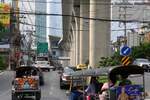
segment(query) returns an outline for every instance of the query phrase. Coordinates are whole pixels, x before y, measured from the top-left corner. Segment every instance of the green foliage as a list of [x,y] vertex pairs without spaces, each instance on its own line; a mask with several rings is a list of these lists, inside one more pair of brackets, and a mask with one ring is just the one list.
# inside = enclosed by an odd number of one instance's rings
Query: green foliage
[[108,82],[108,76],[102,76],[98,77],[98,82],[103,83]]
[[[139,46],[132,47],[131,50],[132,50],[131,55],[128,56],[132,59],[130,60],[133,60],[137,58],[146,58],[150,59],[150,43],[144,43]],[[99,62],[99,67],[103,67],[112,66],[120,65],[121,64],[121,60],[122,56],[120,56],[120,51],[116,52],[112,55],[114,56],[108,57],[102,57]]]
[[3,56],[0,56],[0,70],[4,70],[6,68],[5,59]]
[[8,26],[4,26],[4,24],[0,23],[0,42],[3,38],[7,37],[7,36],[10,31],[10,27]]
[[101,57],[101,60],[99,62],[99,67],[102,66],[100,67],[105,67],[119,65],[120,63],[120,59],[121,57],[117,51],[112,57]]
[[133,47],[132,48],[131,58],[135,59],[138,58],[149,58],[150,56],[150,43],[144,43],[139,46]]

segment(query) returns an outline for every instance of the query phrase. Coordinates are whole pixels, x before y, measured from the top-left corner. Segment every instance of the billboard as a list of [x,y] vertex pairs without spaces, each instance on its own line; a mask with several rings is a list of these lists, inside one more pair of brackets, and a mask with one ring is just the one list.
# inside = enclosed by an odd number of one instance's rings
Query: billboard
[[10,24],[10,6],[8,4],[0,3],[0,23],[1,23],[5,26],[11,25]]
[[8,42],[10,37],[10,8],[11,8],[9,4],[4,3],[0,3],[0,42]]

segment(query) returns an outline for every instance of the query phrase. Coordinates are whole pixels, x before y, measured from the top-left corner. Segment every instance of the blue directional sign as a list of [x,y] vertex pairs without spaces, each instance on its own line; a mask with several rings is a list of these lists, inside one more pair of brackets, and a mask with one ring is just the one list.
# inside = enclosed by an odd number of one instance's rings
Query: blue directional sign
[[129,46],[125,46],[121,48],[120,53],[121,55],[126,56],[130,54],[131,52],[131,48],[127,47]]

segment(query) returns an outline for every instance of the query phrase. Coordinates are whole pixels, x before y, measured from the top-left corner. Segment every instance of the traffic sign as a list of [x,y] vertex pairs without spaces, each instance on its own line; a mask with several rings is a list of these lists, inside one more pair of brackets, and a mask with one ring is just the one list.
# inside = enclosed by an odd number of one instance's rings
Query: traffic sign
[[124,56],[121,61],[124,66],[127,66],[131,63],[130,58],[131,57],[125,56]]
[[129,46],[125,46],[121,48],[120,53],[120,54],[124,56],[128,56],[131,52],[131,48],[127,47]]
[[42,54],[47,54],[48,52],[48,43],[46,42],[39,42],[37,45],[37,54],[44,53]]

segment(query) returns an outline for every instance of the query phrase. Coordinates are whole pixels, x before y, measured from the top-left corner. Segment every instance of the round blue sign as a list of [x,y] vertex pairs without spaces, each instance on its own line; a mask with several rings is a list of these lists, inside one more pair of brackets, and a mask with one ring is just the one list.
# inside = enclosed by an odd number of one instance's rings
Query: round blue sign
[[129,46],[126,46],[122,47],[120,51],[121,55],[126,56],[130,54],[131,52],[131,48],[127,47]]

